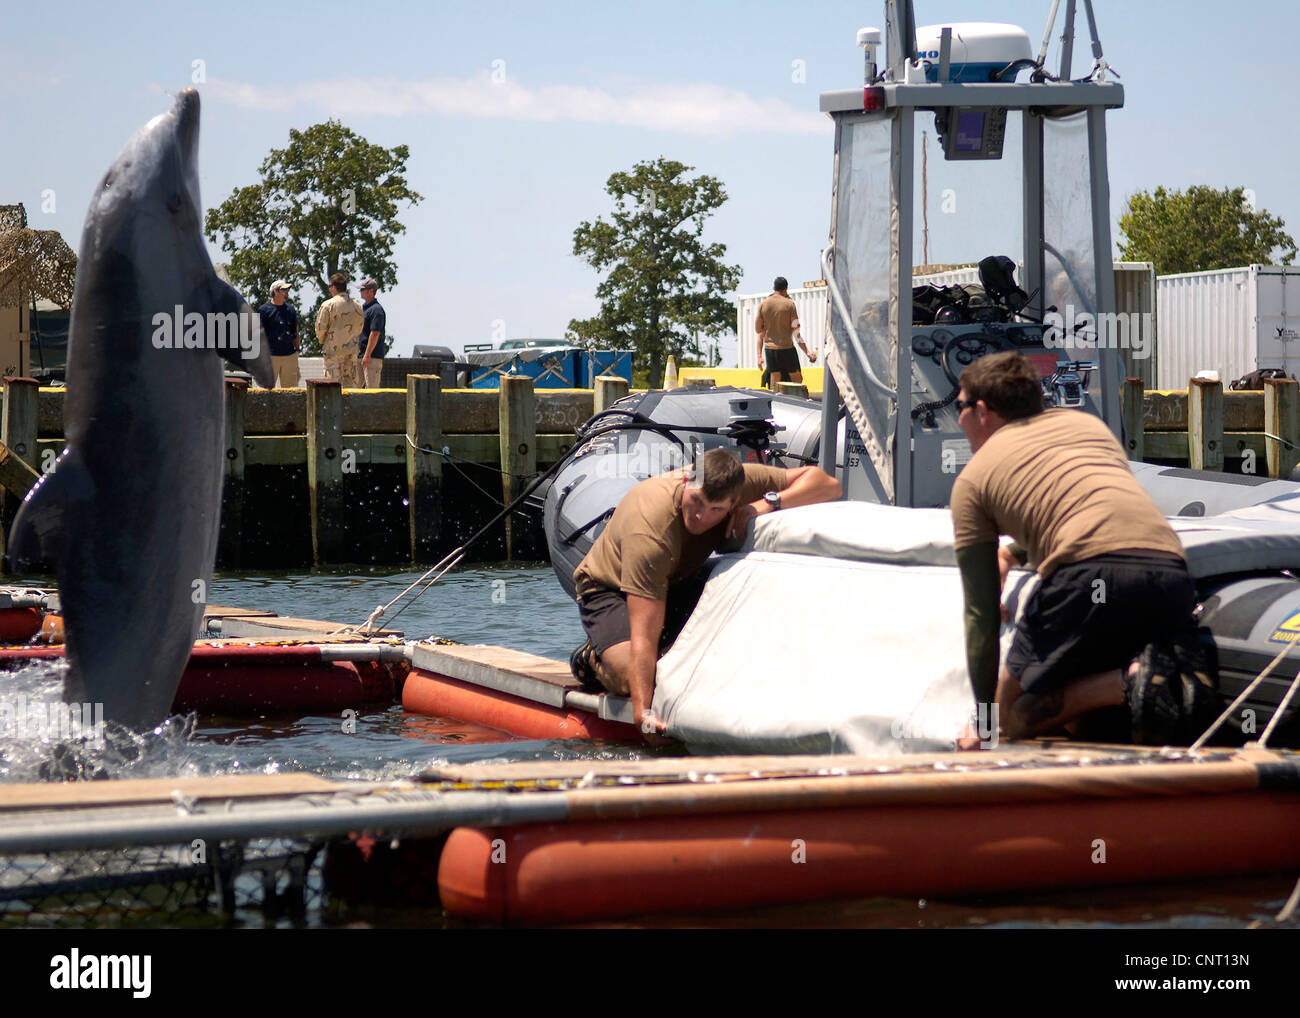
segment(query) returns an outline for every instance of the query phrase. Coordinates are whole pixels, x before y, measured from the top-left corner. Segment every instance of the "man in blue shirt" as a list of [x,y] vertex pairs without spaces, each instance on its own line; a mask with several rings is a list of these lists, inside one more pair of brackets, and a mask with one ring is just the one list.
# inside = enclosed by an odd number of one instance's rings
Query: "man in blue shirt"
[[377,389],[380,384],[386,341],[385,335],[386,315],[384,308],[376,301],[377,280],[367,277],[360,285],[360,293],[363,301],[364,321],[363,329],[358,338],[358,349],[363,385],[369,389]]
[[286,301],[291,284],[281,278],[272,284],[271,301],[258,308],[264,335],[269,346],[277,387],[298,387],[300,379],[298,359],[300,346],[298,319],[295,309]]

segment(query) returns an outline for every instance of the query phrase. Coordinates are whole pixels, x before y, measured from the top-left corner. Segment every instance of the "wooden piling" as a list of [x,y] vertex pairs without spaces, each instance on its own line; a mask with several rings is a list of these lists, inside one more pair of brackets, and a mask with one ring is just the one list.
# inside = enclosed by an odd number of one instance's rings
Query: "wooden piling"
[[1224,406],[1223,387],[1220,381],[1194,378],[1189,381],[1188,396],[1188,434],[1189,468],[1200,470],[1222,471],[1224,464],[1223,434],[1224,430]]
[[338,380],[307,380],[307,426],[306,430],[308,481],[309,486],[313,561],[316,565],[345,561],[342,468],[342,389]]
[[[12,455],[39,473],[41,469],[38,452],[37,439],[39,385],[36,380],[22,377],[5,377],[3,381],[4,393],[3,411],[0,415],[0,440]],[[21,503],[22,496],[6,489],[3,499],[3,528],[6,535]]]
[[619,400],[627,396],[629,391],[629,384],[627,379],[617,376],[599,376],[594,381],[594,391],[593,416],[602,412]]
[[[499,426],[503,499],[507,506],[519,496],[536,475],[536,400],[532,378],[503,376],[500,383],[499,408]],[[525,529],[521,527],[522,518],[513,513],[506,518],[506,541],[507,559],[514,559],[516,548],[522,548]]]
[[227,377],[225,381],[225,447],[221,521],[217,557],[218,565],[224,568],[240,568],[243,563],[243,536],[244,474],[246,462],[244,435],[246,401],[248,386],[247,380]]
[[1125,450],[1127,457],[1130,461],[1143,461],[1145,449],[1145,399],[1144,384],[1142,378],[1127,378],[1123,384],[1121,396],[1123,429]]
[[6,492],[21,500],[39,480],[41,475],[1,442],[0,445],[0,484]]
[[1300,383],[1292,379],[1264,379],[1264,422],[1266,459],[1269,476],[1276,478],[1289,478],[1292,472],[1300,462]]
[[443,440],[441,418],[441,378],[434,375],[407,375],[407,399],[406,458],[409,510],[410,543],[412,560],[418,563],[436,561],[440,553],[439,538],[442,530],[441,495],[442,482]]
[[806,384],[802,383],[790,382],[783,381],[779,383],[779,390],[780,394],[806,399],[810,398],[808,389]]

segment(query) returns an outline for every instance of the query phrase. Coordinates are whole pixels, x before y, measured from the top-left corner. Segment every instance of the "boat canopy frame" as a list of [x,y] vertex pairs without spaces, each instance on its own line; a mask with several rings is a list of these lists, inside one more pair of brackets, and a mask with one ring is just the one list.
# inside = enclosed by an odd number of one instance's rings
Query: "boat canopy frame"
[[[910,0],[886,0],[889,66],[877,77],[870,47],[864,86],[821,93],[820,108],[835,124],[835,153],[830,241],[822,259],[829,301],[822,457],[822,469],[844,471],[849,497],[908,506],[935,504],[935,488],[916,478],[938,465],[913,462],[918,436],[908,405],[913,385],[902,391],[899,382],[917,378],[911,341],[917,114],[955,109],[1021,113],[1022,287],[1032,298],[1024,310],[1040,319],[1055,307],[1064,313],[1068,305],[1089,316],[1115,311],[1105,113],[1124,104],[1123,86],[1104,79],[1108,67],[1098,58],[1091,80],[1046,80],[1039,60],[1031,82],[968,82],[948,80],[950,32],[946,29],[938,69],[917,59]],[[1122,363],[1117,352],[1098,343],[1088,356],[1098,367],[1088,392],[1094,408],[1117,436],[1121,433],[1120,394]],[[842,450],[836,438],[842,404],[850,424]],[[1069,54],[1064,52],[1061,67],[1068,76]]]

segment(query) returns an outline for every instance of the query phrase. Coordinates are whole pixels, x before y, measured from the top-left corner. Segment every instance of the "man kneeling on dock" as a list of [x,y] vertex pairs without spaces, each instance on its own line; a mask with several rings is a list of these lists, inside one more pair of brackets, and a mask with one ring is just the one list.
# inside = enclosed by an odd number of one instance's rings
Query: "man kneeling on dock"
[[[951,501],[956,553],[965,593],[968,666],[977,704],[995,703],[1004,735],[1014,738],[1049,733],[1092,711],[1092,721],[1121,721],[1123,733],[1145,742],[1165,742],[1184,734],[1218,697],[1197,644],[1192,615],[1197,598],[1179,538],[1131,472],[1122,448],[1101,419],[1077,409],[1043,409],[1040,375],[1028,359],[1014,351],[982,357],[961,373],[958,418],[974,454],[955,481]],[[999,677],[1000,587],[1023,553],[999,545],[999,534],[1011,534],[1041,580],[1025,606],[1004,667]],[[973,748],[978,742],[970,728],[959,740],[959,748]]]
[[741,538],[752,518],[784,508],[836,500],[841,494],[839,482],[814,466],[786,469],[741,463],[727,450],[713,449],[700,456],[694,465],[637,483],[620,502],[609,522],[573,575],[581,618],[589,639],[571,657],[572,672],[587,687],[630,697],[636,718],[651,742],[665,727],[651,711],[658,659],[682,629],[702,589],[701,567],[728,539]]

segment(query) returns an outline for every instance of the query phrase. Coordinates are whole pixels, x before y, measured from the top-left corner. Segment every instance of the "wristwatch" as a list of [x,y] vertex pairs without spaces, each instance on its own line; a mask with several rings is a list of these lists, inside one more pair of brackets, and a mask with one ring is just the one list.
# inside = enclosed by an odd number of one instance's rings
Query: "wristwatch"
[[764,494],[764,498],[773,511],[779,511],[781,508],[781,497],[779,492],[775,491],[769,491]]

